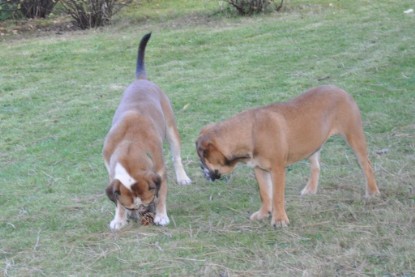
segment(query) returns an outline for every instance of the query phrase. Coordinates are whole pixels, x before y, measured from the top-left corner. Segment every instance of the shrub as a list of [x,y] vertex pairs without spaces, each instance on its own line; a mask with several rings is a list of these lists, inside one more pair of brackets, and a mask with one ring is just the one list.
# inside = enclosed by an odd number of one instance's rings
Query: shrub
[[20,0],[20,9],[24,16],[28,18],[34,18],[39,17],[44,18],[48,16],[52,11],[55,5],[58,1],[59,0]]
[[19,16],[20,15],[21,17],[21,14],[17,7],[17,4],[10,2],[12,1],[0,0],[0,21],[5,20],[11,18],[15,18]]
[[29,18],[37,18],[39,17],[44,18],[48,16],[52,11],[54,7],[58,0],[0,0],[0,19],[17,18],[15,17],[23,16]]
[[[235,8],[240,15],[250,15],[263,12],[275,6],[273,0],[226,0],[231,6]],[[281,2],[275,9],[278,11],[282,8],[283,2],[285,0],[281,0]]]
[[103,26],[109,24],[113,15],[117,12],[124,6],[130,3],[133,0],[60,0],[65,9],[68,14],[75,20],[77,25],[82,29],[93,28]]

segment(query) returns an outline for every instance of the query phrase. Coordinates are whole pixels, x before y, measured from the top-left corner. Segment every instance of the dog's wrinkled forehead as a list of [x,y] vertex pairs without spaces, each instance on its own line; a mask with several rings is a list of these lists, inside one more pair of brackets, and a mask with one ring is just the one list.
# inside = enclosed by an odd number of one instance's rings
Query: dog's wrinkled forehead
[[202,160],[204,155],[205,147],[202,142],[203,142],[202,138],[200,137],[199,137],[195,144],[196,148],[196,151],[200,159]]

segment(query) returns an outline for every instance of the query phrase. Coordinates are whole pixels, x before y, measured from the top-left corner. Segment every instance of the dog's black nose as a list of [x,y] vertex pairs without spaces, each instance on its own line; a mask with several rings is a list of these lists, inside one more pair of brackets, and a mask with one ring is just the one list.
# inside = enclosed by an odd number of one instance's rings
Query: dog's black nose
[[218,170],[215,170],[213,171],[208,168],[202,163],[201,162],[200,166],[203,172],[206,179],[210,181],[214,181],[221,178],[221,175]]
[[216,179],[220,179],[221,177],[221,175],[218,170],[214,170],[216,171],[210,171],[209,173],[211,181],[215,181]]

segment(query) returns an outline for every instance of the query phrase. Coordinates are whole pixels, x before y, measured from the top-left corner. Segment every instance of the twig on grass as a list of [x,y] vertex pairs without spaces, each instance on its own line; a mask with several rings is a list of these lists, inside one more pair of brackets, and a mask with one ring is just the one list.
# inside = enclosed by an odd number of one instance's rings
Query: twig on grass
[[36,252],[39,245],[40,239],[40,234],[41,230],[40,228],[37,234],[37,237],[35,245],[33,248],[34,252],[35,250]]
[[13,260],[6,259],[5,261],[4,270],[3,272],[4,276],[9,276],[8,271],[10,269],[14,266],[14,260],[12,259]]
[[331,221],[322,221],[324,222],[319,222],[311,224],[302,225],[302,228],[314,227],[327,224],[331,223]]
[[199,262],[206,262],[206,260],[195,259],[191,258],[178,257],[175,259],[188,261]]

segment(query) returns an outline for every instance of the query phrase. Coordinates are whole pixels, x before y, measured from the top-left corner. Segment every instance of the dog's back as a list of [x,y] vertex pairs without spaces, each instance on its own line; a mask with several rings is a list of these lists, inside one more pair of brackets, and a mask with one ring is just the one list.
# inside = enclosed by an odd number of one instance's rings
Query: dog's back
[[151,32],[144,36],[140,42],[137,55],[135,79],[124,92],[119,105],[114,115],[112,124],[115,125],[121,120],[128,110],[128,112],[134,111],[138,114],[145,114],[146,117],[151,118],[156,121],[156,125],[164,125],[164,119],[162,103],[169,102],[168,98],[164,95],[159,87],[154,83],[148,80],[147,79],[147,74],[145,68],[145,52],[146,46],[151,36]]

